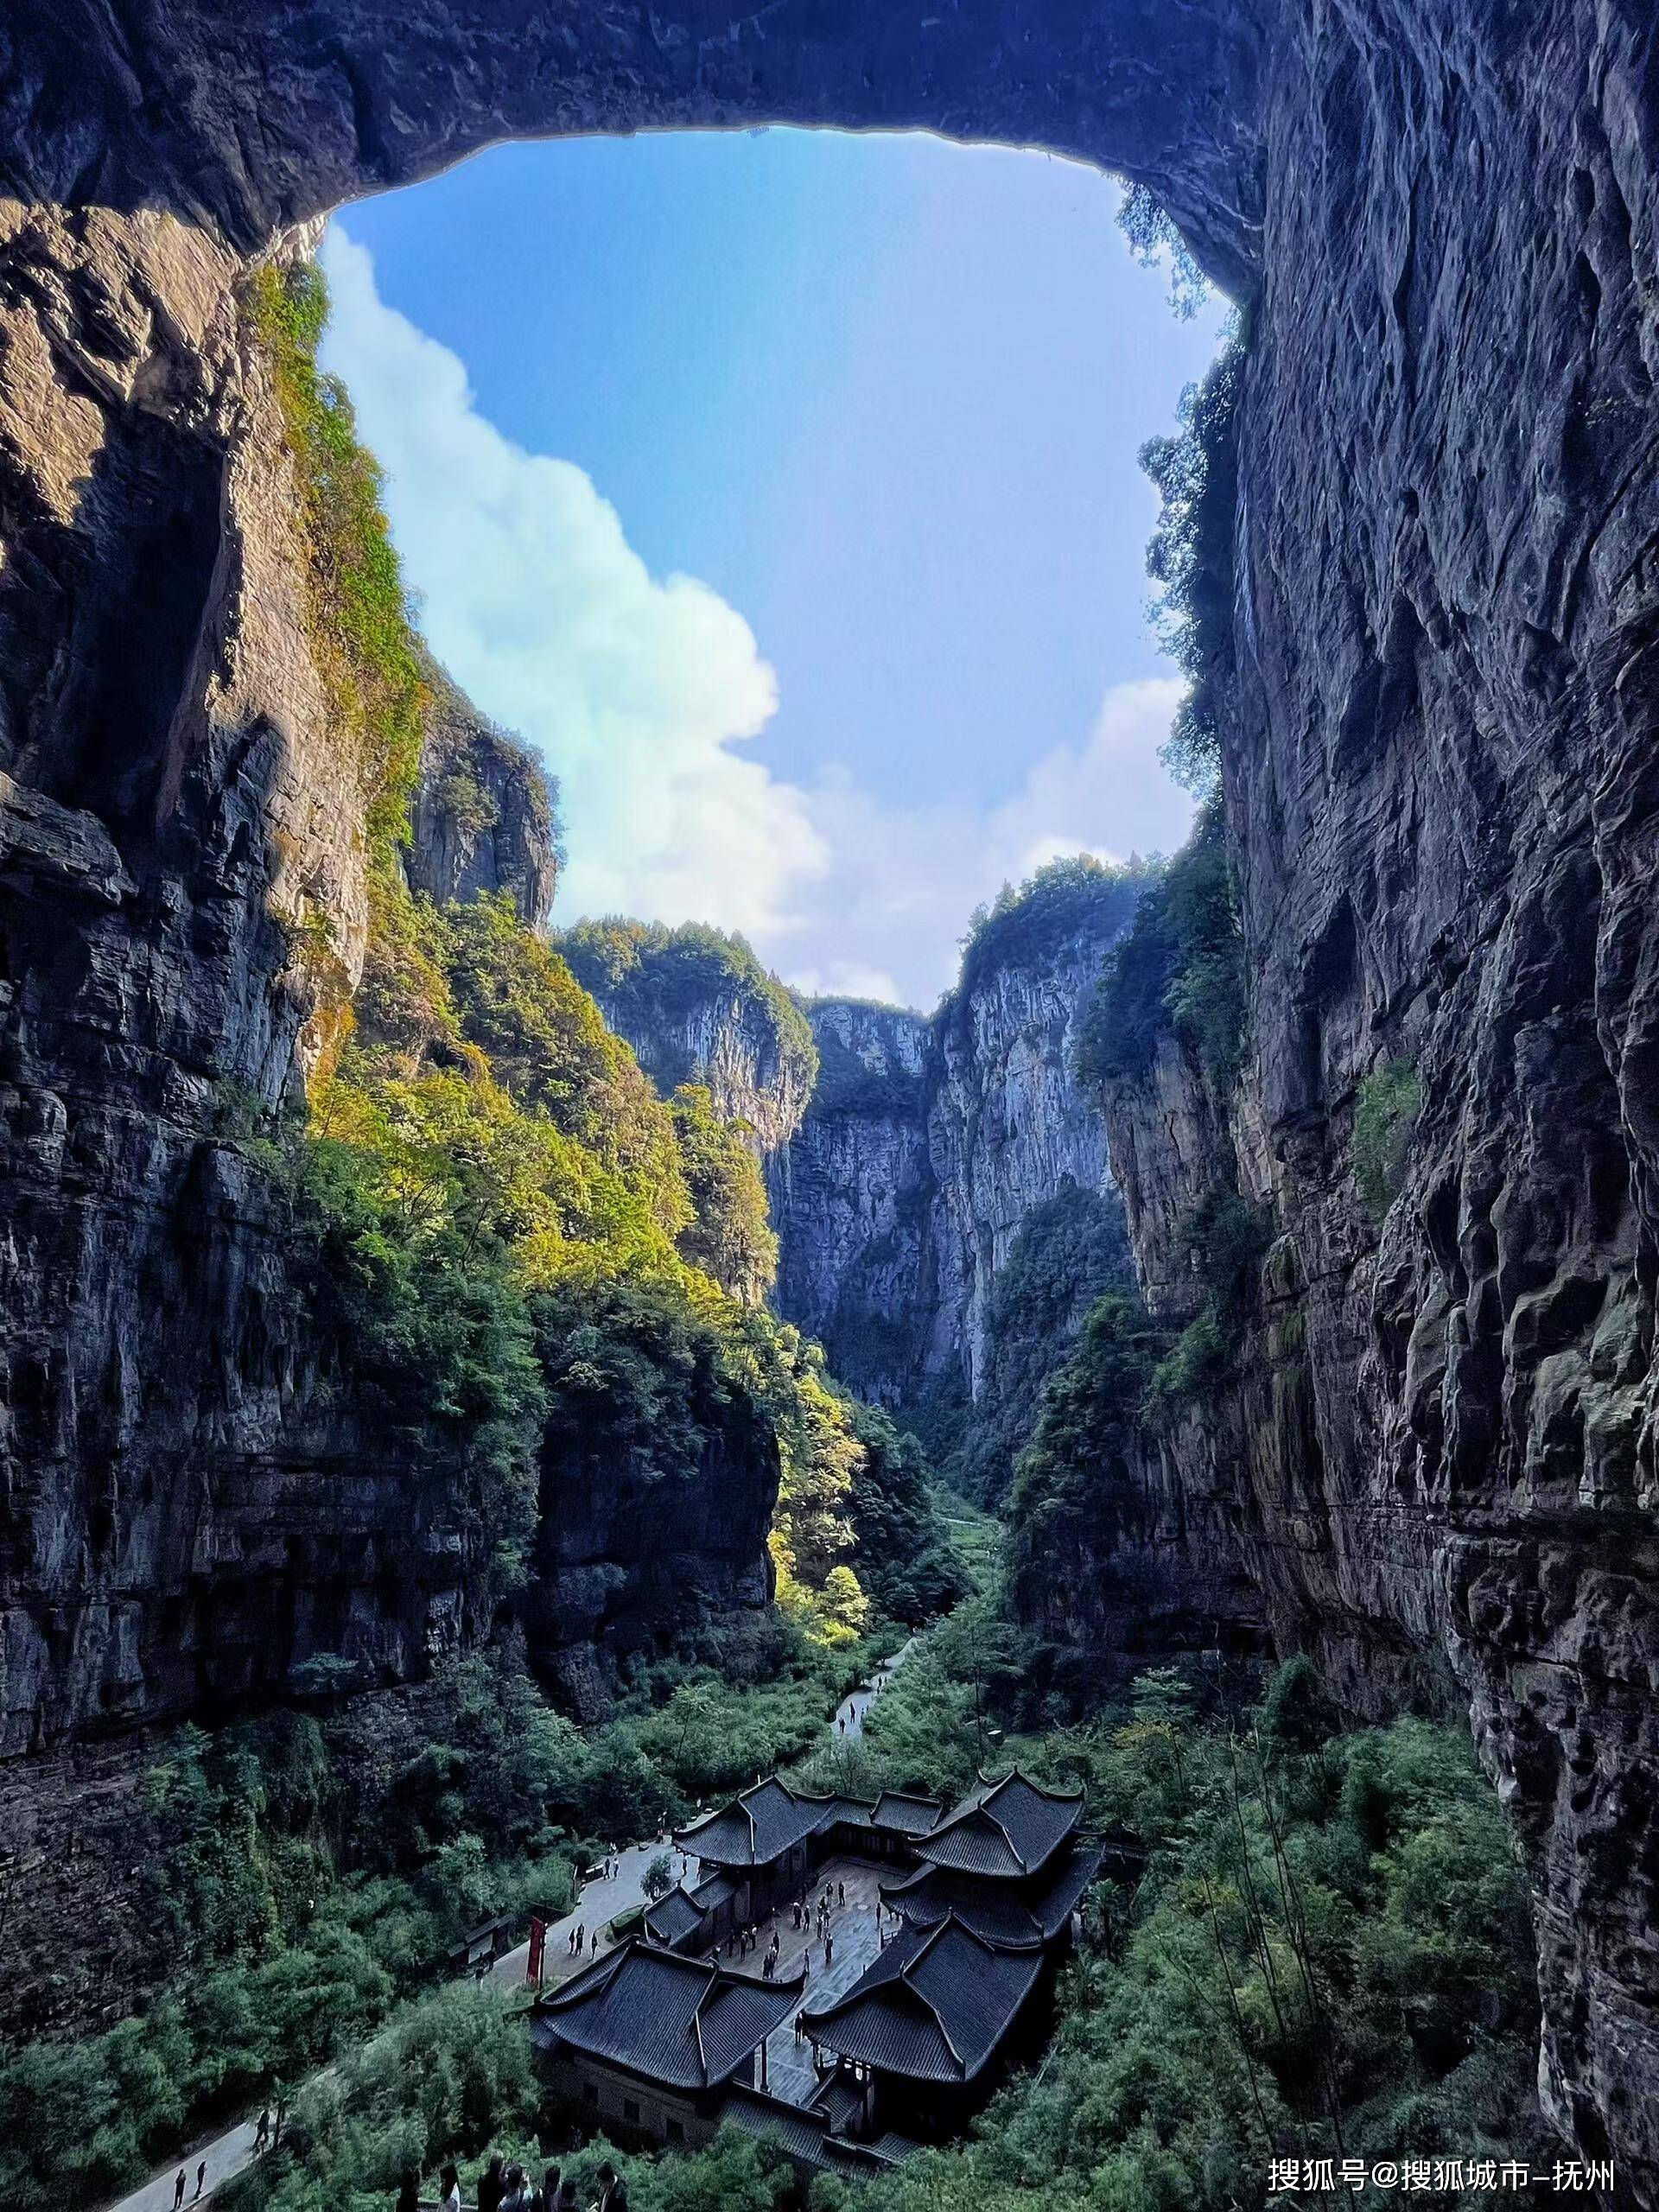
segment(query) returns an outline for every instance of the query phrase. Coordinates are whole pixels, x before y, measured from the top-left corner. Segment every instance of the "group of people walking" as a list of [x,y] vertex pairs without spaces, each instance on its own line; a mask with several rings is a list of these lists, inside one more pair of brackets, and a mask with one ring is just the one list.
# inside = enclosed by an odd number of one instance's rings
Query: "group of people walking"
[[833,1962],[833,1943],[832,1913],[846,1906],[845,1879],[838,1879],[833,1886],[826,1881],[816,1904],[804,1897],[793,1901],[792,1910],[796,1930],[811,1930],[824,1948],[824,1963],[827,1967]]
[[[493,2155],[477,2184],[477,2212],[630,2212],[627,2183],[609,2161],[601,2166],[598,2176],[599,2195],[584,2207],[574,2177],[563,2175],[558,2165],[548,2164],[539,2183],[533,2183],[518,2162],[505,2163],[500,2154]],[[463,2212],[458,2168],[451,2162],[441,2171],[442,2212]],[[419,2177],[411,2170],[406,2171],[396,2212],[419,2212]]]

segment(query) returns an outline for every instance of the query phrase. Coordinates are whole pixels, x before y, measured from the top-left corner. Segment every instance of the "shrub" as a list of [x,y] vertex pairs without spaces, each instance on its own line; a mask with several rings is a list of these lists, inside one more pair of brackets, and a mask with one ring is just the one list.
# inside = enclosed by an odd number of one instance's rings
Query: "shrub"
[[1146,1409],[1154,1421],[1168,1421],[1211,1397],[1233,1374],[1255,1306],[1261,1263],[1271,1241],[1271,1216],[1233,1192],[1217,1187],[1183,1221],[1180,1235],[1193,1279],[1200,1286],[1201,1308],[1153,1376]]
[[1133,182],[1123,185],[1116,219],[1130,247],[1133,257],[1142,267],[1154,267],[1167,257],[1170,270],[1170,304],[1179,319],[1192,321],[1210,295],[1210,285],[1166,208],[1145,183]]
[[955,1556],[934,1500],[926,1455],[919,1441],[879,1408],[856,1404],[852,1424],[864,1456],[854,1477],[849,1503],[859,1580],[880,1615],[914,1628],[949,1607],[967,1588],[966,1576]]
[[747,1305],[759,1305],[771,1288],[778,1265],[779,1243],[769,1221],[766,1185],[755,1155],[740,1128],[718,1118],[709,1090],[700,1086],[683,1085],[673,1094],[671,1108],[694,1217],[677,1239],[681,1255]]
[[320,270],[308,264],[283,272],[267,267],[254,273],[245,296],[250,327],[270,359],[287,442],[294,460],[307,554],[306,577],[312,649],[342,729],[355,749],[372,865],[387,874],[408,831],[408,804],[419,773],[426,690],[397,556],[380,500],[379,466],[357,440],[353,410],[343,384],[319,371],[315,357],[327,315],[327,291]]
[[1412,1063],[1395,1058],[1361,1081],[1354,1115],[1353,1152],[1356,1178],[1364,1203],[1374,1221],[1380,1221],[1403,1186],[1410,1146],[1422,1103],[1421,1083]]
[[1028,1620],[1050,1618],[1053,1591],[1109,1555],[1135,1509],[1131,1459],[1138,1420],[1167,1337],[1130,1293],[1114,1290],[1092,1306],[1072,1356],[1047,1382],[1035,1434],[1019,1459],[1008,1505],[1011,1593],[1018,1611]]

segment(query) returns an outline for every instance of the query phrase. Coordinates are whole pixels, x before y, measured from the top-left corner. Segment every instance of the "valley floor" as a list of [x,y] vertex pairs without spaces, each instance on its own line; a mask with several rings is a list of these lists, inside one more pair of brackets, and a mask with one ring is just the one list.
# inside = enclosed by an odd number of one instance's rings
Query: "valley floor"
[[[613,1942],[613,1927],[646,1903],[645,1872],[671,1844],[666,1830],[607,1854],[611,1872],[582,1881],[571,1911],[546,1928],[544,1987],[572,1976]],[[207,2201],[219,2187],[252,2167],[259,2155],[256,2116],[250,2116],[167,2162],[147,2183],[117,2201],[111,2212],[174,2212],[178,2175],[184,2174],[186,2205]],[[846,1878],[849,1902],[845,1917],[836,1924],[838,1958],[810,1990],[811,2001],[818,2003],[849,1986],[876,1951],[873,1870],[849,1863],[845,1868],[829,1867],[827,1875]],[[869,1707],[916,1646],[912,1637],[840,1701],[824,1731],[824,1748],[860,1740]],[[768,2056],[775,2093],[791,2099],[817,2088],[805,2049],[789,2025],[775,2034]],[[527,1939],[494,1961],[481,1980],[505,1993],[524,1990],[529,1980],[530,1946]],[[790,1929],[780,1929],[785,1974],[808,1940]],[[578,1927],[585,1937],[580,1956],[569,1950],[569,1938]],[[321,2069],[302,2089],[313,2088],[335,2069]]]

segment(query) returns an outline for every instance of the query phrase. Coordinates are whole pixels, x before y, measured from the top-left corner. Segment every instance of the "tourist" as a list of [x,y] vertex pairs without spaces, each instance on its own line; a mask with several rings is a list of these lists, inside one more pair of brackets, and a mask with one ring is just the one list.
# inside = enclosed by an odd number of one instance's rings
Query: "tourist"
[[524,2168],[516,2162],[506,2168],[505,2179],[506,2187],[501,2207],[501,2212],[532,2212],[532,2200]]
[[442,2167],[440,2178],[442,2196],[442,2212],[461,2212],[461,2200],[458,2169],[454,2164],[449,2163]]
[[179,2212],[179,2209],[183,2203],[187,2183],[187,2171],[182,2167],[179,2171],[175,2181],[174,2204],[174,2212]]
[[575,1956],[579,1960],[582,1957],[586,1941],[586,1933],[585,1927],[579,1923],[575,1931]]
[[199,2162],[196,2175],[196,2183],[193,2202],[200,2200],[203,2193],[207,2168],[207,2162],[205,2158]]
[[561,2183],[557,2200],[557,2212],[581,2212],[576,2183],[573,2177],[567,2177]]
[[837,1882],[837,1903],[840,1907],[844,1907],[846,1904],[846,1894],[844,1879]]
[[477,2186],[478,2212],[499,2212],[505,2192],[503,2158],[499,2152],[492,2155],[486,2171],[480,2177]]
[[826,1970],[830,1967],[833,1958],[833,1936],[827,1933],[824,1938],[824,1963]]
[[598,2177],[601,2186],[601,2194],[598,2201],[597,2212],[627,2212],[628,2202],[626,2184],[609,2161],[601,2165]]
[[536,2193],[533,2201],[537,2212],[556,2212],[561,2186],[561,2171],[557,2166],[550,2165],[545,2169],[540,2190]]
[[270,2145],[270,2114],[268,2107],[262,2110],[257,2126],[254,2146],[256,2156],[263,2152]]
[[847,1726],[847,1719],[843,1716],[838,1719],[838,1726],[840,1734],[844,1737],[846,1733]]
[[406,2166],[403,2171],[396,2206],[396,2212],[419,2212],[419,2172],[414,2166]]

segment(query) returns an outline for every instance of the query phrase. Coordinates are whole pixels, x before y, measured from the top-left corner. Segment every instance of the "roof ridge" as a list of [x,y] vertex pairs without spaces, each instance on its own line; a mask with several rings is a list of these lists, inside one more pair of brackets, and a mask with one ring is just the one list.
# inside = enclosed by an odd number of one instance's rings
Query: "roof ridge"
[[1076,1802],[1086,1796],[1086,1785],[1080,1783],[1073,1789],[1069,1789],[1045,1785],[1026,1771],[1016,1760],[1007,1773],[993,1784],[983,1770],[976,1770],[979,1779],[987,1784],[988,1794],[993,1794],[1017,1779],[1038,1795],[1053,1802]]
[[549,1993],[539,2001],[550,2010],[576,1995],[591,1995],[596,1989],[608,1987],[623,1960],[634,1949],[647,1948],[655,1955],[664,1955],[654,1947],[644,1943],[639,1936],[632,1936],[619,1948],[598,1959],[560,1986]]
[[[965,2079],[967,2075],[966,2063],[950,2032],[939,2007],[911,1979],[912,1969],[928,1955],[951,1925],[957,1924],[954,1910],[950,1909],[899,1968],[898,1979],[927,2008],[959,2074]],[[972,1931],[964,1928],[963,1932],[972,1937]]]

